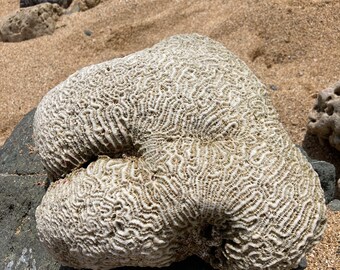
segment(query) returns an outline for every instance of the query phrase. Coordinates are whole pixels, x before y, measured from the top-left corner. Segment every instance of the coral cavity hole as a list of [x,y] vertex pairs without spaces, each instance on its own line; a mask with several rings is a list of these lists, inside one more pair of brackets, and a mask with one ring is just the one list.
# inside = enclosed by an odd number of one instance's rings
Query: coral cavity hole
[[98,156],[92,156],[91,158],[86,161],[86,162],[81,165],[81,168],[85,168],[86,169],[89,165],[90,163],[95,162],[98,158]]
[[205,224],[202,229],[201,232],[201,236],[208,240],[212,240],[213,238],[212,234],[213,232],[213,225],[209,224]]
[[327,110],[326,108],[326,113],[331,116],[332,114],[333,116],[334,111],[334,107],[332,105],[328,105]]
[[313,108],[315,111],[319,112],[323,111],[322,110],[319,104],[315,104]]
[[83,163],[80,167],[86,169],[91,163],[96,161],[102,156],[107,156],[114,159],[120,159],[127,158],[140,157],[141,155],[137,148],[133,147],[123,152],[111,153],[103,153],[99,155],[95,156],[96,155],[91,156],[87,161]]
[[316,123],[316,119],[314,118],[310,118],[312,117],[309,118],[310,122],[315,123]]
[[335,95],[340,96],[340,85],[339,85],[335,87],[334,91]]

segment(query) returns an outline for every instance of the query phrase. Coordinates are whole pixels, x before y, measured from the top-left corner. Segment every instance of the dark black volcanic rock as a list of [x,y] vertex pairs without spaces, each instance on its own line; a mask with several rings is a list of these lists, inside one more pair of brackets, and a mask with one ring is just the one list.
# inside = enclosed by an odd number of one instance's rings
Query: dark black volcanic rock
[[16,127],[11,136],[7,140],[3,147],[0,150],[0,173],[23,175],[45,174],[39,155],[35,152],[34,148],[34,144],[32,136],[32,126],[33,118],[35,110],[30,111]]
[[72,0],[20,0],[20,8],[23,8],[32,6],[37,5],[43,3],[48,3],[57,4],[62,7],[64,8],[68,8],[72,2]]
[[35,227],[35,210],[45,193],[46,175],[39,157],[33,148],[32,133],[32,122],[34,111],[31,111],[17,126],[11,136],[0,150],[0,239],[0,268],[8,270],[17,269],[49,269],[58,269],[59,267],[50,257],[46,252],[37,239],[37,233]]
[[308,160],[311,164],[314,170],[318,173],[320,180],[323,191],[324,189],[324,193],[325,199],[327,204],[335,198],[336,186],[336,170],[334,165],[325,161],[322,161],[311,159],[307,154],[302,148],[303,147],[298,146],[302,153],[306,156]]
[[324,193],[325,199],[327,204],[334,199],[335,195],[336,187],[336,177],[335,179],[336,171],[334,165],[324,161],[312,160],[310,160],[311,165],[312,164],[313,168],[318,174],[320,179],[321,185],[324,191]]

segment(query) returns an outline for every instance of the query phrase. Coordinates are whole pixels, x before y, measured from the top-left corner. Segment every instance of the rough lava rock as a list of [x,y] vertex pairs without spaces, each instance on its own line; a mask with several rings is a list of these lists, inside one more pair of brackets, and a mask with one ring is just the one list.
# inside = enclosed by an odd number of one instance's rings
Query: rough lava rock
[[39,156],[34,150],[32,136],[32,129],[33,117],[35,110],[26,115],[23,119],[17,126],[12,134],[5,144],[0,150],[0,210],[0,268],[8,270],[15,269],[36,269],[35,267],[40,266],[37,269],[49,269],[44,266],[50,266],[57,265],[43,247],[36,236],[35,211],[42,198],[46,190],[45,186],[47,175],[43,167]]
[[325,227],[325,204],[319,178],[307,160],[291,141],[270,101],[265,87],[248,68],[245,64],[220,44],[206,37],[194,34],[171,37],[149,48],[122,58],[83,68],[46,94],[37,109],[34,120],[35,141],[49,175],[56,180],[49,188],[36,212],[37,225],[40,239],[55,258],[65,264],[79,268],[107,269],[122,266],[166,266],[194,254],[208,262],[217,269],[290,269],[297,266],[302,257],[319,241]]
[[44,3],[58,4],[60,6],[64,8],[68,8],[72,2],[72,0],[20,0],[20,8],[24,8],[28,7],[33,6]]
[[323,90],[318,94],[317,99],[313,108],[309,115],[309,119],[307,127],[309,132],[317,136],[322,144],[324,140],[328,140],[331,145],[340,151],[340,81],[333,86]]
[[313,168],[318,174],[322,188],[324,192],[324,195],[326,203],[328,203],[334,199],[335,197],[337,185],[336,187],[336,169],[334,165],[325,161],[315,160],[309,157],[307,153],[304,151],[302,147],[298,146],[298,147],[302,153],[306,156],[308,160],[311,164]]
[[310,160],[309,161],[313,167],[314,170],[318,173],[320,180],[321,185],[324,191],[324,195],[326,203],[328,203],[335,198],[336,188],[336,170],[334,165],[324,161],[312,160],[314,159]]
[[59,18],[62,14],[62,8],[58,4],[44,3],[39,5],[19,10],[12,14],[2,19],[0,23],[0,39],[4,42],[18,42],[34,38],[45,35],[51,34],[55,31],[56,23]]

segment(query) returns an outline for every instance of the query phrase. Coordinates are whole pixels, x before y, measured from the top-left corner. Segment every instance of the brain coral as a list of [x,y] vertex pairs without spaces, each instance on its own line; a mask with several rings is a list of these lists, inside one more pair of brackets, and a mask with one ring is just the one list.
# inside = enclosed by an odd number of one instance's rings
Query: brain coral
[[325,226],[325,205],[318,177],[305,158],[293,144],[280,123],[264,87],[246,65],[220,44],[206,37],[194,34],[175,36],[165,40],[148,49],[130,55],[81,69],[49,92],[40,103],[35,114],[34,129],[36,144],[51,178],[58,180],[51,185],[36,212],[37,227],[40,239],[55,258],[64,264],[79,268],[106,269],[122,266],[166,266],[195,253],[217,269],[289,269],[297,265],[300,259],[320,238]]

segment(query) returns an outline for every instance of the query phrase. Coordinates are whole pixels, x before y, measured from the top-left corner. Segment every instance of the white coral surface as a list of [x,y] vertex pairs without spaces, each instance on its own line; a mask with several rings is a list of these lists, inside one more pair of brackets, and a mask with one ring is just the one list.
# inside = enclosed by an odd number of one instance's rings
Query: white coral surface
[[116,59],[81,69],[49,92],[37,107],[34,123],[34,135],[39,152],[51,177],[56,180],[49,188],[36,212],[37,227],[40,239],[55,258],[64,264],[79,268],[106,269],[122,266],[166,266],[195,253],[217,269],[291,269],[320,238],[325,226],[325,208],[322,190],[316,173],[291,141],[280,123],[264,87],[246,65],[220,44],[206,37],[194,34],[174,36],[159,43],[152,47],[120,59]]

